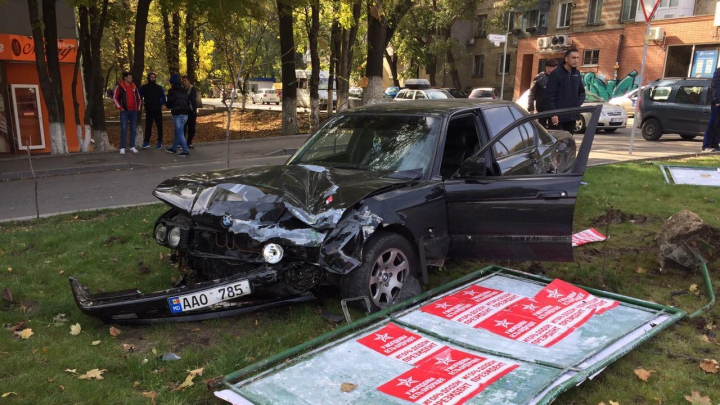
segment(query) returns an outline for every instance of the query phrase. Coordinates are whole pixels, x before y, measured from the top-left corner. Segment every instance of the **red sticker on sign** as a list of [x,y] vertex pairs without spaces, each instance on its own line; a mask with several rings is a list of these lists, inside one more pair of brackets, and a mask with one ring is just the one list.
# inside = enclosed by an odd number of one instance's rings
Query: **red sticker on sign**
[[595,310],[595,314],[601,314],[610,309],[614,308],[620,304],[614,300],[607,300],[595,297],[582,289],[559,279],[555,279],[536,295],[535,299],[542,302],[550,302],[568,306],[575,304],[580,303],[585,307],[591,308]]
[[379,353],[389,357],[394,358],[409,364],[414,364],[444,348],[445,346],[399,327],[391,323],[377,331],[357,340],[357,342]]

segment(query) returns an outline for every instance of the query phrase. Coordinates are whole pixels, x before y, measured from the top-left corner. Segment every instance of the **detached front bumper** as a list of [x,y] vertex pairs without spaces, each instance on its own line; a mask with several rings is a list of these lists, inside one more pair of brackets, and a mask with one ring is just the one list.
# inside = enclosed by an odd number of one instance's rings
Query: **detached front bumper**
[[147,324],[161,322],[184,322],[218,318],[257,311],[288,304],[305,302],[315,298],[310,292],[287,297],[260,299],[253,299],[252,293],[237,299],[223,301],[213,305],[173,314],[169,300],[173,298],[199,293],[206,291],[216,291],[237,285],[239,281],[248,280],[248,274],[239,274],[227,278],[210,281],[144,294],[140,290],[134,289],[104,293],[90,294],[89,289],[72,276],[69,280],[76,303],[83,313],[100,319],[106,323],[139,324]]

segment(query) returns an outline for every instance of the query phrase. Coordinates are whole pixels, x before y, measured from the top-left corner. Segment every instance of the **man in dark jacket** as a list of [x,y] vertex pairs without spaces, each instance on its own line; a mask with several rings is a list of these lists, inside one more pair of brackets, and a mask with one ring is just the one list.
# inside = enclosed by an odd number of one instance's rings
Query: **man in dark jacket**
[[[550,110],[579,107],[585,102],[585,90],[582,78],[578,72],[577,67],[579,60],[579,52],[575,49],[571,49],[565,52],[565,63],[550,74],[546,90],[547,108]],[[563,129],[573,133],[575,122],[579,117],[577,113],[551,117],[551,122],[555,129]]]
[[[540,112],[547,111],[546,89],[550,74],[555,70],[558,65],[558,61],[554,58],[546,59],[544,71],[540,73],[533,79],[528,98],[528,110],[532,115],[535,111]],[[549,117],[540,119],[540,122],[545,128],[549,128],[550,121]]]
[[129,125],[130,133],[130,150],[134,153],[138,152],[135,146],[136,131],[138,115],[141,109],[141,98],[138,90],[132,80],[132,76],[128,71],[122,73],[122,80],[118,85],[114,91],[113,98],[115,105],[120,111],[121,136],[120,139],[120,154],[125,154],[126,140],[126,134]]
[[711,91],[708,97],[712,96],[711,109],[711,116],[704,137],[701,151],[705,153],[712,152],[720,152],[720,117],[718,117],[718,107],[720,107],[720,68],[717,68],[714,73],[711,84]]
[[140,93],[143,98],[146,114],[146,124],[144,137],[144,141],[142,147],[144,149],[148,148],[152,130],[153,123],[156,123],[158,135],[157,149],[161,149],[163,138],[162,113],[162,107],[166,102],[166,98],[164,89],[156,83],[156,74],[152,72],[148,72],[148,82],[140,87]]
[[168,93],[166,105],[171,111],[173,119],[174,133],[174,139],[172,147],[164,149],[170,153],[177,154],[177,147],[181,146],[183,151],[177,156],[186,157],[189,153],[184,135],[184,126],[188,119],[188,115],[190,112],[190,103],[188,95],[184,87],[183,87],[177,74],[173,74],[170,79],[171,87]]
[[189,80],[188,76],[182,76],[183,87],[185,88],[188,95],[191,106],[191,108],[185,128],[187,135],[187,146],[190,148],[194,148],[193,143],[193,139],[195,135],[196,124],[197,110],[197,94],[196,89]]

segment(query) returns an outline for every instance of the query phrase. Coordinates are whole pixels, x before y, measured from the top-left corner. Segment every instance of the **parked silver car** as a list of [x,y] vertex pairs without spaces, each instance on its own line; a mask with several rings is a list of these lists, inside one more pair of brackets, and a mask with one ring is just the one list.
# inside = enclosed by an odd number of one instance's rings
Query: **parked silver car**
[[[586,91],[586,99],[582,106],[602,105],[602,111],[598,123],[597,129],[610,133],[615,131],[620,128],[626,128],[628,119],[627,114],[623,108],[610,104],[596,94]],[[576,122],[574,133],[584,133],[592,113],[581,113],[579,118]],[[526,90],[516,101],[522,108],[527,109],[528,103],[529,90]]]
[[634,116],[637,101],[637,97],[639,89],[635,89],[625,94],[611,99],[607,103],[621,107],[625,110],[628,116]]

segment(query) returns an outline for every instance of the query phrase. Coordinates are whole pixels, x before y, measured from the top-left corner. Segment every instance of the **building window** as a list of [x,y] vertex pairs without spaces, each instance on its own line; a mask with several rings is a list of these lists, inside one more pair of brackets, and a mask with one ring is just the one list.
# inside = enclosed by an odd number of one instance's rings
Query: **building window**
[[572,8],[572,3],[568,2],[559,4],[558,16],[557,28],[570,27],[570,20]]
[[485,14],[481,15],[477,15],[477,26],[476,37],[481,38],[483,38],[487,36],[486,31],[487,20],[487,16],[488,15]]
[[678,7],[679,3],[679,0],[660,0],[660,2],[658,8],[671,8]]
[[583,57],[582,66],[597,66],[599,61],[599,56],[600,50],[585,50],[583,54]]
[[[498,54],[497,74],[502,74],[503,72],[503,54]],[[505,74],[508,74],[510,71],[510,54],[508,53],[509,54],[505,54]]]
[[590,0],[589,10],[588,15],[588,24],[599,24],[602,22],[602,18],[601,14],[602,10],[602,0]]
[[638,0],[623,0],[622,5],[620,20],[622,22],[635,22],[636,16],[638,5]]
[[472,73],[473,77],[483,77],[483,75],[484,55],[474,55],[473,62],[473,68]]
[[546,27],[547,25],[547,15],[545,11],[539,11],[538,14],[538,27]]

